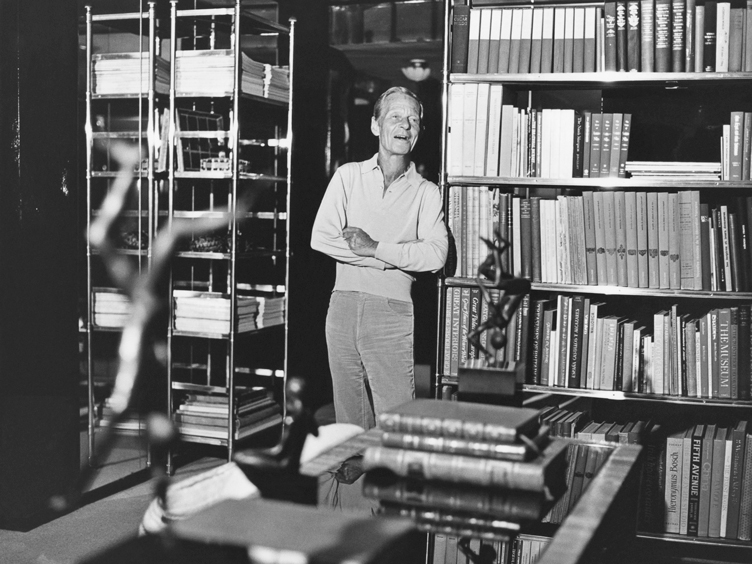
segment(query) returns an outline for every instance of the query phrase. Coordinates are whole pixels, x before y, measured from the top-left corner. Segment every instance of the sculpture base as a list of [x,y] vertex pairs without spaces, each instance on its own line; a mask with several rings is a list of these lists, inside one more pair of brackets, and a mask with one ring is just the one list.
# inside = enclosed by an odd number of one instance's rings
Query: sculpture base
[[458,376],[458,400],[463,401],[501,405],[518,406],[522,404],[522,392],[517,383],[524,382],[525,367],[524,363],[518,363],[514,362],[504,363],[500,366],[489,366],[484,361],[478,360],[474,362],[465,363],[459,367]]

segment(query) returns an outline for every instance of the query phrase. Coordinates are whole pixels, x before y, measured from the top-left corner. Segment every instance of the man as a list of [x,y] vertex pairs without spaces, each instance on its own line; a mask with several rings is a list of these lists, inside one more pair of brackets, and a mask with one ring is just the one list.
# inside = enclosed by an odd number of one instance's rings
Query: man
[[336,282],[330,301],[326,324],[326,334],[333,385],[336,422],[357,424],[367,429],[373,427],[379,414],[414,397],[414,392],[412,272],[437,271],[445,264],[449,241],[443,218],[441,197],[437,185],[420,177],[411,160],[411,153],[421,133],[422,105],[412,91],[394,86],[382,94],[375,104],[370,131],[379,138],[379,152],[367,161],[342,165],[335,173],[324,196],[313,227],[311,246],[336,260]]

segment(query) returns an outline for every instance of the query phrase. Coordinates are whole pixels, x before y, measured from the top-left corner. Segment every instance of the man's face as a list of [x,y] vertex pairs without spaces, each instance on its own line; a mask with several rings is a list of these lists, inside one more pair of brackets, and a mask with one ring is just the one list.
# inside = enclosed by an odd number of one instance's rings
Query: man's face
[[372,117],[371,130],[374,135],[378,136],[381,149],[389,153],[400,155],[410,154],[418,139],[420,131],[420,108],[417,101],[406,95],[399,93],[387,97],[379,121]]

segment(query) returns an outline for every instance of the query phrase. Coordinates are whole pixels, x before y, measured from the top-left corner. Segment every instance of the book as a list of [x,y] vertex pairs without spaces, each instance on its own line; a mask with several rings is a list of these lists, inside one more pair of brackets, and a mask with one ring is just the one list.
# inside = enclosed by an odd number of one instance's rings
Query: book
[[648,226],[647,203],[647,194],[644,192],[636,192],[636,221],[637,243],[638,288],[647,288],[649,284],[648,249]]
[[680,492],[679,534],[688,535],[689,498],[690,490],[690,482],[692,454],[692,438],[694,431],[694,427],[690,427],[684,433],[682,439],[682,456],[681,469]]
[[684,72],[684,65],[686,56],[685,51],[685,27],[686,5],[685,0],[671,0],[671,70],[674,72]]
[[670,72],[672,69],[672,63],[671,4],[671,0],[655,0],[654,9],[654,27],[655,31],[654,42],[655,47],[654,54],[654,64],[656,72]]
[[451,48],[451,73],[463,73],[467,72],[469,32],[470,15],[471,9],[469,5],[463,2],[455,1],[452,8],[452,25]]
[[632,72],[636,72],[640,71],[641,59],[641,43],[640,20],[640,0],[628,0],[626,7],[626,15],[627,33],[626,31],[627,55],[626,70]]
[[613,191],[614,199],[615,227],[616,241],[616,259],[617,281],[618,286],[628,287],[627,256],[627,232],[626,197],[624,191]]
[[629,70],[628,63],[628,42],[627,19],[627,0],[616,0],[616,35],[617,71],[623,72]]
[[480,515],[510,520],[538,520],[549,503],[544,494],[533,492],[509,490],[493,490],[455,485],[439,482],[428,482],[406,478],[400,478],[386,473],[370,472],[365,475],[363,482],[363,493],[365,497],[389,503],[399,503],[408,506],[470,512]]
[[716,49],[715,72],[728,72],[729,68],[729,49],[730,19],[731,14],[730,10],[731,2],[722,2],[720,1],[716,3]]
[[480,43],[480,37],[482,10],[478,9],[471,9],[470,12],[469,22],[467,60],[467,67],[466,72],[473,74],[478,74],[478,66]]
[[654,72],[654,4],[655,0],[640,0],[639,26],[640,30],[640,68],[641,72]]
[[617,38],[617,4],[616,0],[609,0],[604,3],[604,26],[605,31],[604,36],[604,45],[605,61],[603,70],[608,71],[618,71]]
[[391,409],[379,415],[379,427],[385,431],[433,435],[499,442],[517,442],[522,435],[531,438],[537,435],[539,427],[537,410],[526,408],[514,408],[465,402],[446,402],[430,399],[417,399]]
[[726,524],[726,538],[737,539],[739,534],[739,525],[741,505],[741,493],[745,460],[746,443],[746,439],[748,428],[748,422],[743,420],[738,422],[731,430],[731,441],[732,447],[729,492],[728,510]]
[[648,288],[660,289],[659,245],[659,224],[658,193],[654,192],[648,192],[646,196],[647,212],[647,243],[648,251],[647,255],[648,259]]
[[685,431],[674,433],[668,436],[666,440],[665,466],[666,468],[664,492],[665,504],[664,529],[666,533],[679,533],[680,529],[681,505],[681,483],[683,456],[683,438]]
[[564,486],[567,442],[554,440],[548,444],[539,457],[527,462],[497,460],[439,453],[397,449],[381,446],[374,446],[366,449],[363,459],[363,467],[366,471],[382,468],[391,471],[399,476],[484,486],[542,492],[549,490],[557,491]]
[[752,434],[747,434],[745,438],[745,450],[744,465],[742,477],[739,521],[737,539],[747,541],[752,540]]
[[718,426],[713,441],[713,450],[711,474],[711,484],[709,514],[708,537],[713,538],[719,538],[721,535],[721,511],[723,492],[724,473],[726,450],[726,439],[729,432],[729,428]]
[[714,0],[706,0],[704,11],[703,57],[703,72],[716,72],[716,35],[717,31],[716,27],[717,21],[717,2]]

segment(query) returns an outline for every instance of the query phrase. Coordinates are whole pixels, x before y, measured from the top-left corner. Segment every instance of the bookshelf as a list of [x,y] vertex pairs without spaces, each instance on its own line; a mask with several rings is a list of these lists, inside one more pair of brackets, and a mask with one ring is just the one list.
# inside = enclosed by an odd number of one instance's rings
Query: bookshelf
[[[282,66],[293,51],[294,19],[288,28],[260,15],[237,0],[216,7],[183,9],[177,2],[171,2],[171,69],[169,99],[171,122],[165,208],[168,222],[224,221],[224,225],[208,234],[194,235],[187,246],[177,253],[171,272],[170,324],[167,330],[168,355],[167,384],[171,409],[183,441],[222,446],[231,460],[237,442],[281,426],[287,351],[286,293],[289,272],[288,221],[291,153],[288,149],[292,139],[290,130],[292,65]],[[223,420],[189,423],[185,411],[193,401],[228,404]],[[249,400],[256,408],[245,403],[249,388],[265,388],[278,409],[270,409],[269,398]]]
[[[112,157],[112,149],[119,143],[139,144],[142,149],[142,160],[134,172],[136,191],[123,214],[117,254],[131,263],[135,271],[140,273],[148,269],[151,261],[153,240],[158,226],[156,199],[157,184],[164,173],[159,166],[159,154],[160,118],[166,115],[167,74],[166,63],[160,48],[166,30],[159,25],[153,1],[144,12],[114,13],[96,13],[87,5],[85,15],[85,74],[86,234],[99,215],[98,211],[118,176],[117,166]],[[131,309],[127,296],[113,286],[101,256],[86,237],[86,291],[82,313],[81,331],[84,341],[88,396],[87,412],[88,462],[92,466],[102,462],[94,460],[96,433],[108,408],[107,403],[100,404],[100,392],[110,393],[113,383],[112,360],[116,357],[117,343]],[[137,410],[132,417],[117,426],[118,433],[141,434],[145,425]],[[165,407],[149,403],[152,409]]]
[[[588,400],[594,418],[617,414],[625,420],[641,417],[687,429],[712,423],[729,427],[752,416],[748,322],[752,297],[749,281],[752,182],[749,173],[752,120],[748,94],[752,79],[747,51],[752,45],[748,35],[702,45],[675,36],[692,36],[686,26],[670,31],[683,60],[657,63],[656,34],[639,35],[648,28],[639,17],[633,35],[619,35],[618,12],[640,2],[581,3],[492,1],[447,2],[441,181],[447,222],[454,241],[454,253],[440,282],[436,398],[452,399],[458,394],[458,366],[478,356],[465,337],[487,314],[474,277],[488,250],[478,238],[491,236],[497,227],[511,244],[502,262],[508,272],[531,279],[531,290],[507,329],[507,346],[496,353],[497,359],[525,363],[524,395],[544,394]],[[637,542],[664,543],[679,552],[698,546],[723,546],[735,558],[752,551],[750,541],[642,531],[638,527]],[[656,58],[645,61],[628,50],[643,47]],[[709,65],[711,49],[719,58]]]
[[[124,432],[143,433],[142,410],[168,411],[172,416],[183,441],[224,447],[229,461],[238,441],[280,430],[283,410],[287,355],[287,323],[286,298],[289,274],[289,197],[291,161],[292,63],[294,20],[287,26],[276,23],[277,10],[247,8],[238,0],[219,1],[206,8],[175,0],[158,8],[151,1],[147,12],[95,14],[89,6],[86,12],[86,138],[87,232],[118,175],[111,153],[118,143],[141,144],[143,160],[135,172],[135,195],[121,215],[123,230],[117,255],[133,261],[139,274],[151,268],[158,233],[172,229],[185,233],[170,265],[169,282],[164,289],[167,311],[156,334],[165,338],[165,375],[149,379],[148,405],[139,405],[134,420],[121,425]],[[103,356],[117,358],[117,341],[132,309],[126,296],[115,288],[97,251],[87,242],[85,327],[89,397],[89,440],[92,453],[100,406],[94,405],[95,374]],[[172,473],[172,457],[168,457],[168,471]]]

